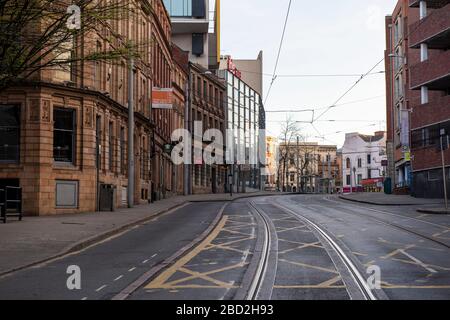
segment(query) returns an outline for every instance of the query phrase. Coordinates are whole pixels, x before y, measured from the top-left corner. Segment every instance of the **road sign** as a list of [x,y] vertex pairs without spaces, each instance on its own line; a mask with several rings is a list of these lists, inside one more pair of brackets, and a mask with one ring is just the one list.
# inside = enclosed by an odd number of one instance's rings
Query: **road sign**
[[409,152],[405,152],[404,157],[405,161],[411,161],[411,153]]

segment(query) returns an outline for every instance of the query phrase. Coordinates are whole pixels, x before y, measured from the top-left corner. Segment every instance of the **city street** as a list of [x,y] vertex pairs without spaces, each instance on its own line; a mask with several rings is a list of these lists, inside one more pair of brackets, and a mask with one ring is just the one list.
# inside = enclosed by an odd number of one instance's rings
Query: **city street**
[[[328,195],[286,195],[241,199],[230,202],[193,203],[169,212],[83,250],[40,265],[10,274],[0,279],[0,299],[55,299],[92,300],[129,299],[133,300],[166,299],[232,300],[237,299],[257,300],[362,299],[448,299],[450,294],[450,218],[446,215],[429,215],[416,212],[417,206],[375,206],[350,202]],[[79,266],[81,273],[81,290],[69,290],[67,267]],[[371,285],[370,276],[379,269],[380,288]]]

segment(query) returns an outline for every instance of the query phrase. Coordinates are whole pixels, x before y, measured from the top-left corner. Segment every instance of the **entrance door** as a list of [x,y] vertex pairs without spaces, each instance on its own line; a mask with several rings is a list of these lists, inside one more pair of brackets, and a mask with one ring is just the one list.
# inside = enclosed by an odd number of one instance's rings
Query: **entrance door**
[[211,176],[212,189],[212,193],[217,193],[217,179],[216,168],[212,168],[211,172],[212,178]]

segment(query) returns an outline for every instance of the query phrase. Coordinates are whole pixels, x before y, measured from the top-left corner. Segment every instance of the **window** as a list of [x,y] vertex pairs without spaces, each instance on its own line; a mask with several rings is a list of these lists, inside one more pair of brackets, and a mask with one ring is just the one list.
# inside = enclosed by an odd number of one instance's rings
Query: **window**
[[75,147],[74,149],[75,141],[75,109],[69,109],[55,108],[53,113],[54,125],[54,144],[53,148],[54,160],[58,162],[73,163],[74,161]]
[[362,168],[362,159],[360,158],[358,158],[358,168]]
[[347,169],[351,169],[351,163],[350,158],[347,158],[346,161],[346,167]]
[[367,156],[367,164],[370,165],[371,163],[371,156],[369,153]]
[[372,173],[370,168],[369,167],[368,172],[367,179],[372,179]]
[[205,0],[192,0],[192,16],[196,18],[205,18],[206,16],[206,9]]
[[[164,0],[164,4],[170,16],[177,17],[188,17],[193,16],[193,11],[192,13],[193,5],[192,0]],[[193,1],[196,2],[195,0]]]
[[362,174],[358,174],[357,177],[357,184],[360,185],[362,184]]
[[201,56],[204,52],[204,35],[201,33],[193,33],[192,36],[192,54],[197,56]]
[[438,170],[432,170],[428,171],[428,181],[438,181],[442,180],[442,172],[441,172]]
[[347,175],[346,178],[346,183],[347,185],[351,185],[351,175]]
[[20,136],[20,111],[19,106],[9,105],[0,105],[0,162],[19,162]]

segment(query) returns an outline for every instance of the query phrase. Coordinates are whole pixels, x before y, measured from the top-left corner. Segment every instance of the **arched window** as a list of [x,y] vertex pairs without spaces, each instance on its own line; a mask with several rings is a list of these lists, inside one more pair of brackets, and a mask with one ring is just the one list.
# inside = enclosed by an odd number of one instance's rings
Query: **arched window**
[[346,161],[346,167],[347,169],[351,169],[351,163],[350,158],[347,158]]

